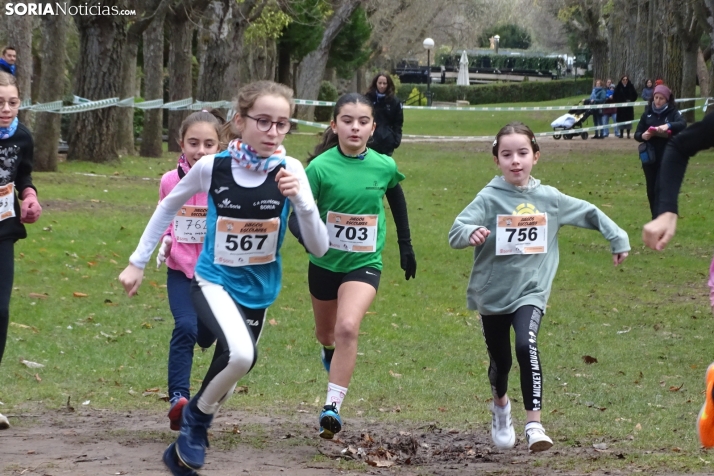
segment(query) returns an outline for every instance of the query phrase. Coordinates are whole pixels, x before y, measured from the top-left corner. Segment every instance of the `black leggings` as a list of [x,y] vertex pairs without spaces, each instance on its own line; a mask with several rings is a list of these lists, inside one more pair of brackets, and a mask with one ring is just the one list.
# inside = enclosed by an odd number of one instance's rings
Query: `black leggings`
[[646,181],[646,191],[653,221],[657,216],[657,206],[658,202],[657,183],[659,179],[659,173],[661,165],[661,159],[659,156],[655,162],[646,164],[643,163],[642,166]]
[[216,349],[210,366],[199,391],[192,400],[204,414],[214,414],[231,395],[239,379],[246,375],[253,367],[257,359],[257,345],[264,325],[267,309],[252,309],[244,307],[235,301],[221,285],[210,283],[196,274],[191,284],[191,292],[194,307],[201,322],[217,339]]
[[14,240],[10,239],[0,240],[0,269],[2,269],[2,278],[0,278],[0,363],[2,360],[7,338],[7,334],[9,322],[9,307],[14,275]]
[[490,359],[490,364],[488,374],[494,398],[501,398],[507,393],[508,383],[508,377],[512,364],[510,337],[510,327],[514,327],[516,357],[519,364],[521,387],[525,409],[532,411],[540,411],[542,403],[542,373],[537,342],[537,337],[541,321],[542,311],[534,306],[528,305],[519,308],[511,314],[499,315],[481,316],[482,329]]

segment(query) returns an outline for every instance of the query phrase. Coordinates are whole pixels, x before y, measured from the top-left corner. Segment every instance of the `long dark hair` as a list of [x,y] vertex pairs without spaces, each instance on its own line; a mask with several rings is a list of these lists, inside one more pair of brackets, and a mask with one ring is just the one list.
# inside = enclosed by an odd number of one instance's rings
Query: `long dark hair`
[[378,93],[377,83],[379,78],[383,76],[387,82],[387,88],[385,91],[385,95],[389,97],[394,95],[395,91],[395,86],[394,82],[389,74],[385,72],[379,72],[373,79],[367,92],[367,93],[374,94]]
[[[369,107],[373,119],[374,118],[373,105],[371,101],[363,95],[358,93],[348,93],[341,96],[337,101],[334,107],[332,121],[336,122],[339,114],[344,105],[349,104],[363,104]],[[339,139],[337,135],[330,126],[324,132],[320,143],[315,148],[313,152],[308,159],[308,163],[327,150],[339,144]]]
[[505,135],[518,134],[526,135],[529,139],[533,153],[539,152],[540,148],[537,142],[534,134],[530,128],[522,122],[514,121],[502,127],[493,143],[492,152],[494,157],[498,157],[500,138]]

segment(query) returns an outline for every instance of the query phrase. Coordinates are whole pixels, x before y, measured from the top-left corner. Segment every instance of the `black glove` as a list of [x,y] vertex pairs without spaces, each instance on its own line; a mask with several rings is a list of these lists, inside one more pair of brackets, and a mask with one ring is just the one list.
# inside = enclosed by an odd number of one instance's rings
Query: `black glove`
[[400,261],[401,268],[405,271],[405,279],[408,280],[411,278],[415,278],[417,268],[417,264],[415,254],[412,246],[410,241],[399,241]]

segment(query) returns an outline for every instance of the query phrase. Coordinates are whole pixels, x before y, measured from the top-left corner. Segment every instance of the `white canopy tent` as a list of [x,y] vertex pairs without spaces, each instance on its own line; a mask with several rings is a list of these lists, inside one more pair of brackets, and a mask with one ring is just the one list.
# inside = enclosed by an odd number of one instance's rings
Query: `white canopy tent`
[[459,69],[457,79],[457,85],[463,85],[467,86],[470,84],[468,67],[469,63],[468,58],[466,51],[463,51],[459,63]]

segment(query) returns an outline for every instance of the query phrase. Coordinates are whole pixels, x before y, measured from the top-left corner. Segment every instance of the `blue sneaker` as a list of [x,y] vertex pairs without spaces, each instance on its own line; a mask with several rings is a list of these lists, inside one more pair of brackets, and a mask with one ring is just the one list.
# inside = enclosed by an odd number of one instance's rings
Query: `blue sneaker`
[[334,435],[340,431],[342,427],[342,422],[335,404],[328,405],[325,405],[320,415],[319,421],[320,425],[320,431],[319,436],[325,439],[333,439]]
[[208,443],[208,438],[207,431],[211,424],[214,415],[199,415],[192,410],[190,404],[184,406],[179,437],[176,442],[176,452],[181,462],[190,469],[199,469],[205,464],[205,454]]
[[165,465],[174,476],[200,476],[197,472],[185,466],[181,463],[176,450],[176,443],[172,443],[165,451],[162,458]]
[[332,349],[327,349],[323,346],[321,350],[321,357],[323,365],[327,372],[329,373],[330,371],[331,360],[332,360],[334,353],[334,348]]

